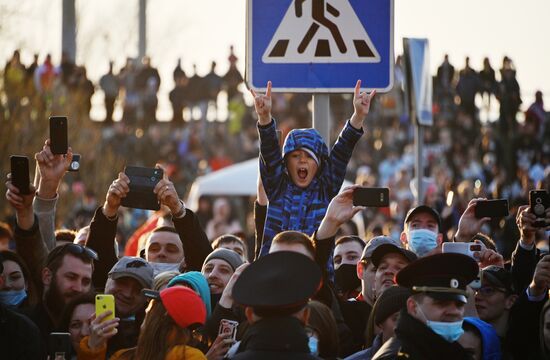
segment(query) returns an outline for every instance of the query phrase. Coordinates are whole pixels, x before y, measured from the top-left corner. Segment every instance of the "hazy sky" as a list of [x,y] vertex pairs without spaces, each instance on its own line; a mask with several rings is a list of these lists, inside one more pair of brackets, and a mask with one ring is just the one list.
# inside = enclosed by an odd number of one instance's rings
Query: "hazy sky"
[[[431,66],[435,70],[447,52],[456,68],[463,68],[464,56],[470,56],[472,67],[480,68],[483,58],[488,55],[495,70],[500,68],[503,55],[513,58],[525,103],[531,104],[535,90],[540,89],[550,96],[550,47],[548,17],[550,10],[550,0],[464,0],[458,1],[436,0],[395,0],[395,54],[402,52],[402,37],[426,37],[430,40]],[[182,57],[185,70],[191,73],[192,63],[197,63],[199,74],[206,74],[211,60],[217,60],[220,74],[226,71],[229,45],[234,43],[240,68],[244,69],[246,0],[148,0],[148,52],[165,80],[163,87],[165,91],[172,87],[171,74],[178,57]],[[116,69],[122,65],[127,55],[137,55],[137,0],[77,0],[78,50],[77,61],[86,65],[91,79],[95,81],[106,71],[109,57],[116,60]],[[34,52],[44,53],[51,52],[58,60],[61,46],[61,0],[0,0],[0,61],[2,65],[16,47],[23,48],[23,59],[26,63]]]

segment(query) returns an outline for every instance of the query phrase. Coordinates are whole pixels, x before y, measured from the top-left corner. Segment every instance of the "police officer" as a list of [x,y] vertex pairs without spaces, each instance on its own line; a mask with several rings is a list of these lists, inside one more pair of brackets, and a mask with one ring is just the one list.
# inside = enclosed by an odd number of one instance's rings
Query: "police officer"
[[265,255],[250,265],[244,270],[235,283],[233,290],[233,296],[236,303],[244,306],[247,320],[250,325],[243,337],[237,353],[232,359],[318,359],[310,349],[308,336],[305,329],[309,315],[309,310],[306,306],[310,298],[314,296],[321,286],[322,274],[317,264],[306,256],[295,252],[282,251]]
[[395,331],[395,335],[374,355],[373,360],[400,359],[443,359],[447,360],[458,359],[470,359],[471,355],[465,351],[457,341],[463,332],[462,325],[467,298],[466,286],[475,279],[478,273],[478,266],[475,260],[465,255],[452,253],[444,253],[424,257],[410,264],[397,273],[396,280],[398,285],[411,289],[414,294],[407,299],[406,308],[402,310]]

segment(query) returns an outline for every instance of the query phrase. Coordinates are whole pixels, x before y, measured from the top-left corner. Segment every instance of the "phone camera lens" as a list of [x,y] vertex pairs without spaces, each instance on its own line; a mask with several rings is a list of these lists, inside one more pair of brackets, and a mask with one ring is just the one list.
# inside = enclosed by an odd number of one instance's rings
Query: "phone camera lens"
[[154,176],[149,179],[153,182],[156,180],[156,176],[155,178]]
[[541,198],[536,198],[535,202],[537,203],[535,204],[539,204],[543,201],[542,200]]

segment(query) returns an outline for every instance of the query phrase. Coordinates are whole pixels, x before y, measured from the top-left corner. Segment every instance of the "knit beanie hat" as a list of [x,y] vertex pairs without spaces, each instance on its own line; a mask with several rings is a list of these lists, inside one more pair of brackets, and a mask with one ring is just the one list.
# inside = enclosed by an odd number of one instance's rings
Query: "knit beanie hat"
[[209,254],[205,260],[203,266],[213,259],[220,259],[226,261],[232,268],[234,272],[238,266],[243,265],[243,260],[239,254],[232,250],[227,249],[223,248],[218,248]]
[[170,280],[167,287],[169,288],[181,284],[187,285],[200,295],[201,299],[205,303],[207,314],[207,320],[211,315],[211,301],[210,292],[207,280],[205,278],[200,272],[195,271],[191,271],[176,276]]
[[180,327],[185,328],[195,324],[205,325],[206,317],[206,312],[205,305],[199,296],[194,291],[189,288],[181,286],[174,287],[165,289],[160,292],[160,298],[169,315]]
[[406,301],[412,294],[410,289],[398,286],[391,286],[384,291],[376,301],[373,308],[374,314],[374,320],[377,325],[383,322],[392,315],[397,312],[406,307]]

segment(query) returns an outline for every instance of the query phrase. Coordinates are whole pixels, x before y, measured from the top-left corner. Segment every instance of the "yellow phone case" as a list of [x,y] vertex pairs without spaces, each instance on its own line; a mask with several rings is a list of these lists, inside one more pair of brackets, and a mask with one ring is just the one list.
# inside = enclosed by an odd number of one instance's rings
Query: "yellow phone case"
[[109,310],[113,313],[103,320],[104,321],[114,319],[115,315],[115,303],[113,295],[105,294],[100,294],[95,296],[95,302],[96,318],[103,313]]

